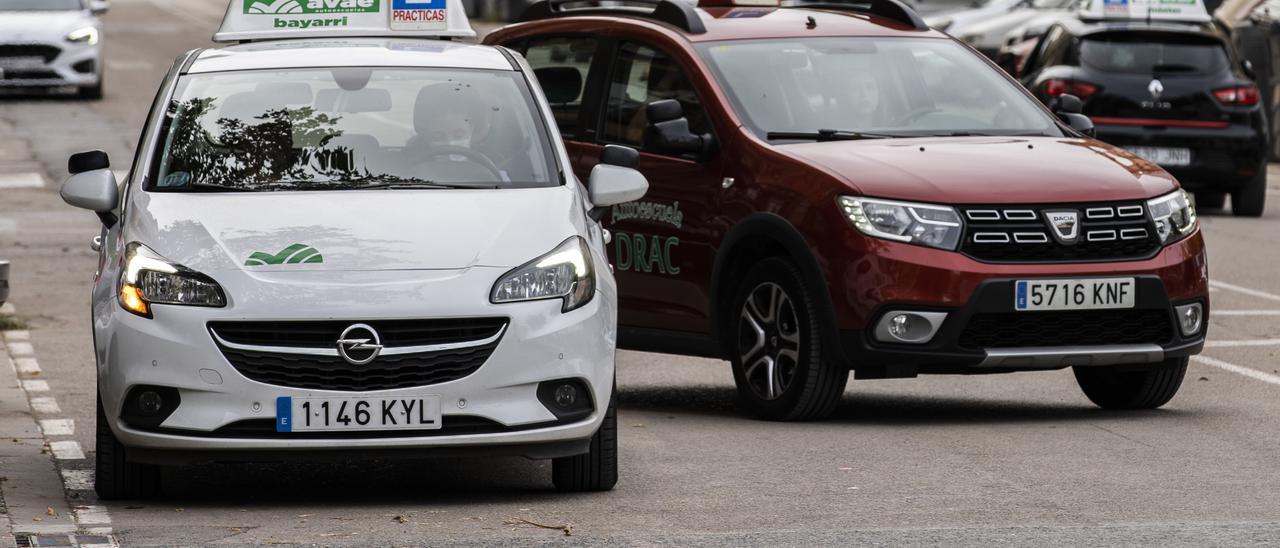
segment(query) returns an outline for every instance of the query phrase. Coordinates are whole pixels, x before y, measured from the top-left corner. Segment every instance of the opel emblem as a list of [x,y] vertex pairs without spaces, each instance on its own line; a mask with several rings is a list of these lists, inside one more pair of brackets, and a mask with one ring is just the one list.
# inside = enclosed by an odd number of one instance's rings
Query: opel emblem
[[1164,87],[1162,83],[1159,79],[1152,79],[1147,88],[1154,101],[1159,101],[1164,90]]
[[1046,220],[1056,240],[1063,244],[1073,244],[1077,241],[1079,234],[1079,212],[1075,210],[1059,210],[1057,211],[1048,211],[1044,212]]
[[364,324],[354,324],[344,329],[336,343],[337,349],[340,356],[350,364],[358,366],[367,364],[374,360],[383,350],[379,335],[371,326]]

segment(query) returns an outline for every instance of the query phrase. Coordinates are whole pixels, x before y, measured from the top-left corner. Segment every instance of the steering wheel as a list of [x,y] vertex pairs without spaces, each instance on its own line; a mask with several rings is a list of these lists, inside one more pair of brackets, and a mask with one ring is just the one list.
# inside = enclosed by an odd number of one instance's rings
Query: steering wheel
[[434,159],[445,156],[464,156],[468,162],[478,165],[491,173],[495,181],[501,181],[503,178],[500,170],[495,163],[482,153],[473,150],[469,148],[449,145],[433,146],[423,154],[425,159],[417,164],[420,166],[427,163]]
[[907,124],[915,121],[924,116],[936,112],[940,112],[940,109],[933,107],[917,107],[897,118],[896,123]]

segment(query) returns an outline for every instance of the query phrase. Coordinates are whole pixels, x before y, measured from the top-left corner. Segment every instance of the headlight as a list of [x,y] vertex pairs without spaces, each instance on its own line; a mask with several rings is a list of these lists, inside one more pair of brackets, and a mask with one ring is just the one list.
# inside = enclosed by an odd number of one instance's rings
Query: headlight
[[83,43],[89,45],[96,45],[99,40],[99,30],[94,27],[85,27],[77,30],[70,33],[65,37],[67,41],[75,43]]
[[1163,196],[1152,199],[1147,202],[1147,208],[1156,226],[1157,233],[1163,244],[1167,245],[1180,239],[1194,230],[1197,221],[1195,210],[1187,193],[1180,189]]
[[961,237],[962,225],[960,217],[953,207],[856,197],[841,196],[839,203],[846,217],[858,230],[870,236],[902,242],[950,250],[955,250]]
[[552,251],[504,275],[494,286],[491,292],[491,303],[502,303],[560,298],[564,301],[562,311],[567,312],[587,304],[595,294],[595,277],[589,250],[584,239],[576,236],[566,240]]
[[123,308],[138,315],[151,318],[151,304],[163,304],[214,307],[223,307],[226,303],[225,296],[217,283],[205,275],[168,261],[140,243],[134,242],[126,245],[126,256],[119,291],[119,302]]

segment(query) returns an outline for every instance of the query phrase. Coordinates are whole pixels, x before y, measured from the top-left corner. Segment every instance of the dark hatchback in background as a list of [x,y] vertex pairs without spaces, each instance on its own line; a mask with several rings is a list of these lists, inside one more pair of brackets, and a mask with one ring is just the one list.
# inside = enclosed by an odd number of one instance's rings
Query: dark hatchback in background
[[1235,216],[1261,216],[1266,205],[1267,122],[1250,66],[1238,56],[1226,35],[1213,23],[1067,21],[1053,25],[1041,40],[1023,68],[1022,82],[1042,101],[1052,106],[1066,93],[1084,100],[1084,113],[1094,119],[1098,139],[1128,149],[1159,164],[1193,192],[1201,209],[1221,208],[1228,193]]
[[1280,0],[1226,0],[1214,13],[1215,23],[1227,34],[1241,57],[1251,63],[1260,92],[1260,100],[1270,124],[1270,154],[1273,161],[1280,160],[1280,123],[1275,123],[1280,115],[1280,75],[1277,70],[1280,66]]

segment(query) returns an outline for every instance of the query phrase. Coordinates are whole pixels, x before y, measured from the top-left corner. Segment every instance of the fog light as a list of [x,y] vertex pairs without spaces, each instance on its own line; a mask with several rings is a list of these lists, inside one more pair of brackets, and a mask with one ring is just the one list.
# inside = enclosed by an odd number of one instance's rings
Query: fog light
[[884,342],[920,344],[929,342],[937,333],[948,313],[937,312],[901,311],[899,312],[890,312],[882,316],[874,331],[874,337],[878,340]]
[[564,408],[568,408],[573,407],[576,402],[577,396],[577,388],[571,384],[561,384],[556,390],[554,394],[554,400],[557,405]]
[[160,411],[163,406],[163,399],[160,394],[154,391],[144,391],[138,397],[138,404],[140,411],[146,414],[154,414]]
[[1174,307],[1181,332],[1185,336],[1192,336],[1199,333],[1203,323],[1203,309],[1201,303],[1194,303]]

